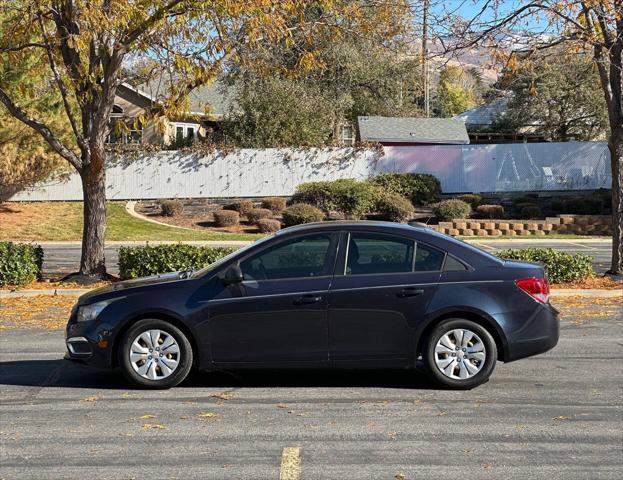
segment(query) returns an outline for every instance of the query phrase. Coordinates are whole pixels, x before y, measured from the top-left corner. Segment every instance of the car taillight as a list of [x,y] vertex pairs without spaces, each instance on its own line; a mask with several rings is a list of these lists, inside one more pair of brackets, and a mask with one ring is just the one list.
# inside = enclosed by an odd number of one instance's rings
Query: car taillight
[[549,284],[546,278],[540,277],[532,277],[515,280],[517,286],[536,300],[542,303],[548,303],[549,297]]

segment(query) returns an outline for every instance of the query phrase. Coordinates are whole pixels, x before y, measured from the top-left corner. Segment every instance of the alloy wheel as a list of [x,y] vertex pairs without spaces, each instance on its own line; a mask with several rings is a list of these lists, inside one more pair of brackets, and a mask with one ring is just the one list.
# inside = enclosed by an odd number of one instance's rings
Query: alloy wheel
[[437,368],[447,377],[453,379],[463,380],[471,378],[479,372],[483,368],[486,358],[486,351],[484,343],[478,335],[472,331],[467,329],[453,329],[442,335],[436,344],[434,354],[434,358]]
[[177,340],[169,333],[163,330],[157,329],[150,329],[139,334],[132,343],[129,350],[129,355],[130,363],[135,372],[145,379],[152,380],[161,380],[167,378],[175,371],[179,364],[181,359],[180,349]]

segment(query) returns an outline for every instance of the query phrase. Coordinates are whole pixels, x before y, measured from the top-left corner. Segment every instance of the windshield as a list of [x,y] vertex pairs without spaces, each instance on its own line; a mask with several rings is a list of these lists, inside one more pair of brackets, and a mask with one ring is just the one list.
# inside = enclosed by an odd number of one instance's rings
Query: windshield
[[201,269],[196,271],[192,274],[191,278],[198,278],[206,274],[210,271],[216,268],[225,263],[234,257],[240,254],[275,237],[276,234],[272,234],[243,247],[221,258],[215,262]]

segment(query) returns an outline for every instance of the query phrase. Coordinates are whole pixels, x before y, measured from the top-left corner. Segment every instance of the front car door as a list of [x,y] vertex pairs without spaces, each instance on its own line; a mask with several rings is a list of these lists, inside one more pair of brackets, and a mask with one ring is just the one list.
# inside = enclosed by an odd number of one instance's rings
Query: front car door
[[424,317],[427,306],[437,286],[444,259],[444,253],[425,244],[419,244],[412,238],[395,234],[353,231],[343,233],[342,241],[346,246],[336,265],[336,273],[330,289],[328,317],[329,327],[329,358],[338,366],[344,362],[365,360],[387,363],[402,363],[413,358],[414,350],[413,338],[416,326]]
[[334,267],[338,240],[338,233],[326,232],[293,237],[272,244],[237,261],[243,274],[243,282],[225,287],[219,295],[208,302],[209,335],[212,359],[215,363],[280,363],[285,362],[326,363],[328,358],[327,298]]

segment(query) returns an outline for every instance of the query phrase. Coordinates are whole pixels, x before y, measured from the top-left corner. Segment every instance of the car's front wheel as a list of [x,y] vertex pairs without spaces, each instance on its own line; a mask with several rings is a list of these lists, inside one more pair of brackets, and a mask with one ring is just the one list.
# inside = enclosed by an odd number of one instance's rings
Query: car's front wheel
[[447,388],[460,389],[470,389],[487,381],[495,366],[497,357],[497,350],[495,342],[490,333],[482,326],[472,321],[464,319],[446,319],[435,327],[426,340],[423,356],[428,372],[437,383]]
[[144,319],[137,322],[124,334],[118,352],[118,361],[124,375],[131,383],[144,388],[161,389],[170,388],[182,382],[187,376],[192,366],[193,360],[193,351],[189,341],[182,331],[170,323],[159,319]]

